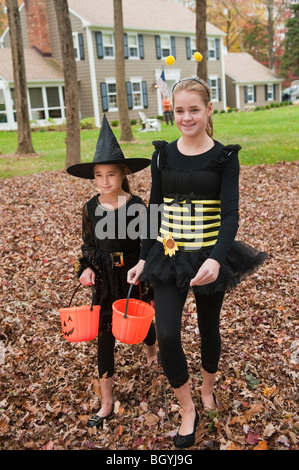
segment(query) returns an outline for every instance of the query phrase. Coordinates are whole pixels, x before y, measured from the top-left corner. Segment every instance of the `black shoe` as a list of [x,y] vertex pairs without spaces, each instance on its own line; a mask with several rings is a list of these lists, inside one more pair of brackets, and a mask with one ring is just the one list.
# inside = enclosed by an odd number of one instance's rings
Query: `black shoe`
[[199,422],[199,416],[197,412],[197,410],[195,410],[196,413],[194,423],[194,429],[192,433],[187,435],[180,435],[178,432],[177,434],[174,438],[174,443],[175,447],[180,448],[184,448],[191,447],[195,442],[195,434],[196,428]]
[[108,416],[102,417],[96,414],[91,416],[87,423],[87,427],[91,428],[92,427],[97,427],[97,428],[103,425],[104,420],[109,419],[111,416],[113,412],[112,412],[107,415]]

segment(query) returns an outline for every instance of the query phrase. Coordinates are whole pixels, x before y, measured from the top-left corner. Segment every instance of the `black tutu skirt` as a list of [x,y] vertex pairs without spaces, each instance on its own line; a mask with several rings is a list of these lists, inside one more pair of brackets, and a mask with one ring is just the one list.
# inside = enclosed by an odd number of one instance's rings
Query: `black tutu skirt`
[[[164,245],[160,242],[156,241],[151,249],[147,258],[141,280],[150,283],[162,282],[169,285],[174,283],[180,292],[184,292],[190,288],[190,280],[194,277],[205,260],[208,259],[212,250],[210,249],[189,252],[185,251],[177,251],[174,256],[165,255],[164,250]],[[221,292],[232,289],[245,279],[264,263],[268,256],[266,253],[259,251],[243,242],[235,240],[232,245],[225,259],[220,268],[218,278],[214,282],[201,286],[193,286],[194,292],[200,295],[211,295],[217,292]]]

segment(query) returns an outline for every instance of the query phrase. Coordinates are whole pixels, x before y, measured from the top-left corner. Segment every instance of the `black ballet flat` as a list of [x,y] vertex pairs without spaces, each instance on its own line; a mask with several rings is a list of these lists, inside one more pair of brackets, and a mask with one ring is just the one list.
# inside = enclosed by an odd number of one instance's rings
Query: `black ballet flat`
[[177,434],[174,438],[174,443],[175,447],[180,448],[184,448],[191,447],[195,442],[195,434],[196,428],[199,422],[199,416],[197,412],[197,410],[195,410],[196,413],[194,423],[194,428],[193,432],[187,435],[180,435],[178,432]]
[[113,412],[112,412],[107,415],[108,416],[102,417],[96,414],[91,416],[91,417],[88,421],[86,426],[90,428],[94,427],[98,428],[103,425],[104,420],[106,420],[110,418],[112,416]]

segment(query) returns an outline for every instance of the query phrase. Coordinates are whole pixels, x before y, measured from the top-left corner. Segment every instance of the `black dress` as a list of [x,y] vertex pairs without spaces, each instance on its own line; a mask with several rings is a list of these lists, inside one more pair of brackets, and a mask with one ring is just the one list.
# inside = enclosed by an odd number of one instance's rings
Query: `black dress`
[[[118,208],[110,210],[99,204],[97,194],[83,206],[82,231],[83,242],[82,249],[82,256],[79,260],[77,274],[79,278],[84,270],[89,267],[96,273],[95,292],[95,304],[101,305],[100,318],[100,329],[111,329],[112,315],[112,305],[114,301],[127,297],[129,286],[127,279],[127,271],[137,263],[139,259],[141,238],[141,223],[146,211],[145,203],[137,195],[131,195],[130,199]],[[134,285],[131,294],[131,298],[140,298],[148,303],[152,297],[151,290],[143,282],[140,288]]]
[[[188,290],[190,282],[206,259],[211,258],[216,260],[221,264],[217,280],[204,286],[194,286],[194,292],[203,295],[210,295],[234,287],[265,261],[267,255],[244,243],[235,239],[238,228],[238,220],[239,190],[238,186],[239,170],[238,151],[242,148],[238,145],[230,145],[226,146],[214,140],[214,147],[203,154],[194,156],[187,156],[180,153],[176,141],[169,144],[164,141],[157,141],[153,143],[156,148],[152,160],[152,188],[147,217],[148,234],[142,243],[140,258],[146,260],[142,280],[155,283],[161,281],[167,284],[175,284],[181,292]],[[154,224],[152,207],[162,204],[162,214],[158,224],[158,232],[154,238],[148,229]],[[170,238],[170,247],[177,246],[171,256],[164,246]]]

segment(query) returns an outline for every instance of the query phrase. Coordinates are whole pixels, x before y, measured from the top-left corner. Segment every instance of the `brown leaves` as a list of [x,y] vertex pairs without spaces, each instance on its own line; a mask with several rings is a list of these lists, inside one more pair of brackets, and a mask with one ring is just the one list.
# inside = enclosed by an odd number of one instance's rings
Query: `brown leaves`
[[[180,421],[180,409],[160,367],[147,367],[144,345],[132,346],[117,344],[115,355],[116,367],[115,404],[113,417],[99,430],[85,428],[88,417],[98,409],[100,396],[96,362],[96,340],[87,343],[69,344],[62,336],[58,308],[67,305],[77,284],[74,272],[74,263],[80,253],[81,241],[81,207],[95,192],[92,182],[72,178],[63,172],[50,172],[29,177],[8,179],[1,182],[1,254],[0,277],[1,305],[0,352],[2,394],[0,398],[0,436],[2,449],[58,450],[63,449],[172,449],[172,437],[176,434]],[[296,216],[298,212],[297,181],[298,163],[282,163],[273,166],[242,167],[240,185],[241,201],[239,238],[269,253],[270,259],[259,271],[226,297],[221,319],[222,353],[215,391],[221,404],[219,410],[208,415],[202,413],[199,396],[201,384],[200,343],[193,296],[188,297],[183,318],[183,343],[188,360],[192,392],[201,417],[194,449],[222,450],[287,450],[296,448],[298,431],[297,404],[298,342],[296,331],[298,321],[297,310],[298,257]],[[150,169],[131,177],[133,189],[148,202],[150,183]],[[76,293],[76,303],[90,302],[91,294],[87,287]]]

